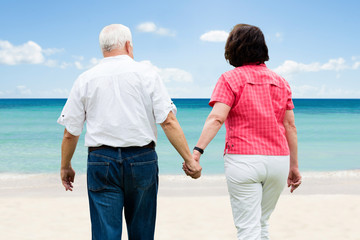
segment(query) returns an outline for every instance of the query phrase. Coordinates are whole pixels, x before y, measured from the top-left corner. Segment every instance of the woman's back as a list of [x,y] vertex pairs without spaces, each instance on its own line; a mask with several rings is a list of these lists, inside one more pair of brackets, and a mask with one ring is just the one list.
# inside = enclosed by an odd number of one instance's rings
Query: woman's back
[[281,77],[266,67],[266,64],[248,64],[234,69],[223,74],[218,81],[211,99],[210,106],[218,101],[225,103],[231,107],[228,117],[225,123],[227,131],[225,153],[242,154],[271,155],[288,155],[289,151],[284,129],[283,122],[285,111],[294,108],[291,98],[291,91],[287,82]]

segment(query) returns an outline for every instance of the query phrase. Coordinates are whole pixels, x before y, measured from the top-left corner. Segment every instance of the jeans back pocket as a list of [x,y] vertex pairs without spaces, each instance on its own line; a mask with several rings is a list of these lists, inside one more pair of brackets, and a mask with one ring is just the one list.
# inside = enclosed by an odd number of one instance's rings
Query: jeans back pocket
[[101,156],[97,156],[94,154],[89,154],[89,158],[87,168],[87,177],[88,189],[92,191],[100,191],[106,189],[106,188],[108,184],[108,176],[110,163],[106,162],[101,159]]
[[157,182],[158,170],[158,165],[157,160],[151,160],[153,161],[141,162],[135,162],[130,164],[133,178],[134,186],[139,189],[145,190],[149,188],[156,182]]

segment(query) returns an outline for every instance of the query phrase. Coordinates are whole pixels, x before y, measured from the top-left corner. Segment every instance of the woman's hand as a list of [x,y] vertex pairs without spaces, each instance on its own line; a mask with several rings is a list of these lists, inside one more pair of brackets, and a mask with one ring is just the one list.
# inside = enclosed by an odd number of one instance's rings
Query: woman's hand
[[200,165],[200,158],[201,154],[197,151],[193,151],[192,160],[188,162],[184,162],[183,165],[183,169],[186,174],[186,175],[190,176],[195,179],[199,178],[201,175],[202,168]]
[[287,182],[289,188],[291,185],[291,190],[290,188],[291,193],[300,186],[301,182],[302,182],[302,178],[298,168],[290,168],[290,169]]

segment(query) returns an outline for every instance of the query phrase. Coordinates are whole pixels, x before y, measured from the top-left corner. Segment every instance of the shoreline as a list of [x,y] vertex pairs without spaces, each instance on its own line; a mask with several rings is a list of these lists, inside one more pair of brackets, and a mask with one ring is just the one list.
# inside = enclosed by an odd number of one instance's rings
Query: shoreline
[[[74,192],[66,192],[61,184],[59,174],[16,174],[0,173],[0,225],[1,239],[28,240],[60,240],[65,238],[81,240],[91,240],[89,210],[86,187],[86,174],[80,174],[75,177]],[[352,170],[321,173],[317,172],[303,172],[303,185],[291,195],[286,187],[270,220],[270,238],[280,240],[326,239],[331,240],[359,240],[360,230],[358,226],[358,217],[360,213],[360,170]],[[233,223],[231,208],[224,175],[203,175],[198,181],[184,175],[160,175],[155,240],[177,239],[182,240],[204,239],[209,240],[236,240],[236,230]],[[126,240],[126,228],[123,224],[123,239]]]
[[[0,197],[42,196],[46,195],[47,197],[52,196],[57,197],[64,196],[65,191],[63,191],[59,174],[55,173],[24,174],[12,173],[0,173]],[[295,195],[322,194],[333,194],[360,195],[360,168],[359,170],[319,172],[302,172],[303,182],[300,188],[295,191]],[[225,176],[220,173],[215,175],[204,175],[200,178],[195,180],[185,175],[159,175],[159,196],[226,196],[228,195]],[[79,196],[81,195],[86,196],[86,174],[79,174],[75,176],[74,189],[71,195]],[[286,186],[282,195],[290,194]]]
[[[336,177],[351,177],[360,178],[360,169],[350,169],[348,170],[342,170],[320,171],[301,171],[302,176],[305,178],[313,178]],[[40,172],[36,173],[24,172],[0,172],[0,180],[15,179],[23,179],[27,177],[54,175],[58,175],[58,172]],[[176,178],[183,179],[188,177],[184,174],[159,174],[160,177],[169,178],[171,179]],[[205,175],[203,174],[200,179],[205,178],[209,179],[212,178],[220,178],[224,177],[224,174],[212,174],[210,173]],[[77,175],[85,175],[85,173],[81,173]]]

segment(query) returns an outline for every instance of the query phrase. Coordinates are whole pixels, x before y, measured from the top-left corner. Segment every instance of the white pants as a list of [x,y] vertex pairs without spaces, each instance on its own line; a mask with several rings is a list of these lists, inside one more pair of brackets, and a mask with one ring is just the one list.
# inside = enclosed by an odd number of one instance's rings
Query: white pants
[[275,207],[279,197],[285,185],[289,170],[289,156],[275,156],[253,155],[247,155],[227,154],[224,156],[225,164],[225,172],[232,209],[233,216],[235,225],[237,229],[237,240],[252,240],[269,239],[268,228],[268,220]]

